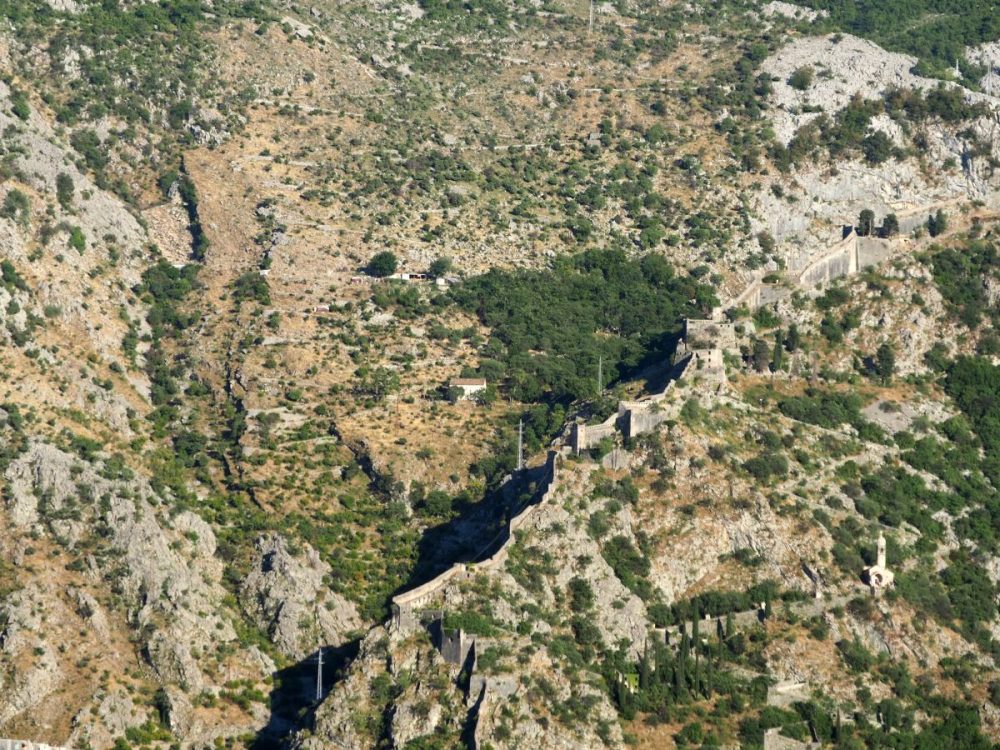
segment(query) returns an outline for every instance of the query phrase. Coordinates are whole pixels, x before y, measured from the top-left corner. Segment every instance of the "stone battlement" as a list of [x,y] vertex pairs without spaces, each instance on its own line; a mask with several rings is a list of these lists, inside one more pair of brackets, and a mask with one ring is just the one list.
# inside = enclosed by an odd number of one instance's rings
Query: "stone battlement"
[[426,607],[433,599],[451,581],[463,580],[480,572],[494,569],[505,561],[514,538],[514,532],[525,525],[534,513],[536,508],[547,501],[553,492],[556,482],[560,457],[558,451],[550,451],[545,466],[544,489],[538,502],[526,506],[519,513],[512,517],[508,525],[507,537],[498,550],[490,557],[479,562],[457,563],[433,579],[417,587],[392,598],[392,621],[395,626],[407,630],[416,627],[419,621],[419,610]]

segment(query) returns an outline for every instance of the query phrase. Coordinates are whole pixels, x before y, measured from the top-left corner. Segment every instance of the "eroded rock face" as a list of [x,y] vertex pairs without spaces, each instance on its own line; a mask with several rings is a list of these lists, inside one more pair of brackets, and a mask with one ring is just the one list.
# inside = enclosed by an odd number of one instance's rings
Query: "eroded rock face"
[[[991,112],[956,126],[940,122],[930,122],[920,131],[925,142],[919,149],[936,169],[926,170],[917,161],[891,159],[879,164],[841,159],[833,170],[826,164],[800,163],[790,174],[765,185],[754,197],[754,229],[766,230],[777,240],[785,261],[793,268],[839,238],[840,225],[854,224],[861,209],[872,209],[879,218],[894,212],[905,235],[917,227],[936,209],[953,210],[958,202],[976,199],[992,207],[1000,203],[1000,186],[987,159],[972,156],[969,145],[973,140],[989,144],[995,140],[997,98],[958,87],[965,100],[986,106]],[[773,79],[768,116],[778,141],[787,145],[801,128],[824,116],[832,118],[856,97],[879,99],[885,91],[895,88],[928,92],[942,82],[913,74],[916,58],[885,50],[872,42],[846,34],[798,38],[781,48],[763,63],[762,70]],[[881,131],[898,147],[912,147],[911,134],[884,113],[872,118],[870,132]],[[803,90],[789,84],[794,71],[811,67],[817,75]],[[983,60],[989,59],[992,48],[978,51]],[[790,196],[796,199],[794,207],[788,202]]]
[[23,713],[31,710],[57,689],[63,677],[57,656],[44,638],[44,625],[42,616],[46,591],[41,586],[33,585],[11,595],[0,603],[0,653],[16,661],[21,667],[8,676],[0,674],[0,692],[4,699],[0,704],[0,725]]
[[254,564],[242,582],[240,592],[241,603],[247,613],[261,629],[268,633],[279,651],[298,660],[316,649],[317,645],[338,645],[346,641],[349,633],[360,628],[362,623],[354,604],[328,588],[324,581],[331,568],[320,559],[317,552],[307,545],[299,555],[293,554],[284,538],[277,534],[266,534],[257,540]]
[[146,721],[146,711],[137,708],[128,692],[120,688],[105,695],[96,696],[97,702],[96,707],[82,709],[74,718],[70,743],[74,746],[109,747],[113,745],[115,737],[121,736],[130,728],[140,725]]
[[[144,479],[114,480],[103,477],[94,465],[46,443],[34,442],[6,471],[8,511],[14,526],[46,533],[71,548],[99,525],[117,556],[102,556],[97,564],[101,575],[109,576],[129,606],[129,618],[137,628],[146,630],[145,653],[160,679],[197,690],[207,684],[199,663],[199,656],[236,637],[231,625],[223,618],[225,590],[220,585],[222,565],[214,556],[215,538],[210,528],[192,513],[180,513],[171,522],[159,511],[160,502]],[[100,608],[83,594],[76,596],[76,610],[97,629],[101,628]]]

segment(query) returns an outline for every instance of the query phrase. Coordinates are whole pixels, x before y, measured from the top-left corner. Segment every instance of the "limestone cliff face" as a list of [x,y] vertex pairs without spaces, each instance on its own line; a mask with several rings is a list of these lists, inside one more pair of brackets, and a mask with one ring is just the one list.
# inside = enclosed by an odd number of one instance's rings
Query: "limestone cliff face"
[[[119,587],[131,606],[131,612],[140,626],[155,622],[159,615],[168,615],[173,624],[165,628],[156,627],[149,645],[155,666],[169,679],[200,685],[204,678],[189,651],[233,640],[235,634],[216,611],[224,593],[219,585],[222,564],[214,557],[216,539],[210,527],[197,516],[187,511],[170,518],[162,514],[162,502],[143,479],[111,480],[102,477],[93,466],[53,446],[36,441],[6,472],[10,502],[16,525],[42,529],[50,523],[54,534],[72,548],[98,525],[106,527],[111,548],[119,554],[125,568]],[[98,508],[80,506],[91,498],[97,499]],[[63,520],[49,518],[63,514],[80,518]]]
[[347,641],[347,634],[361,628],[362,624],[355,605],[329,589],[324,579],[331,569],[308,544],[299,556],[293,555],[286,540],[276,533],[259,537],[255,545],[256,554],[250,570],[241,583],[241,604],[251,618],[271,639],[280,652],[299,660],[316,649],[317,645],[339,644]]
[[[893,442],[865,441],[854,426],[821,429],[782,418],[774,400],[808,388],[879,390],[863,412],[889,434],[947,420],[957,411],[927,379],[926,353],[942,341],[951,355],[975,352],[978,333],[951,324],[915,232],[935,208],[947,208],[954,232],[1000,208],[998,101],[986,93],[962,91],[992,113],[955,125],[932,118],[912,128],[879,113],[870,124],[906,153],[869,165],[858,152],[777,170],[765,121],[783,144],[817,116],[835,117],[856,93],[875,98],[894,85],[925,90],[938,83],[912,74],[914,60],[853,37],[810,37],[780,19],[811,15],[789,3],[689,4],[694,26],[664,35],[677,4],[601,4],[596,30],[582,37],[583,19],[512,2],[502,23],[459,10],[455,17],[492,27],[449,34],[450,9],[427,14],[413,2],[354,5],[317,1],[317,7],[280,9],[281,23],[230,17],[221,7],[210,35],[218,108],[185,90],[191,102],[170,119],[159,103],[136,129],[99,101],[67,118],[58,83],[21,75],[24,63],[85,87],[101,54],[67,36],[46,47],[0,11],[0,114],[0,704],[0,732],[105,750],[132,728],[162,724],[183,747],[205,747],[259,733],[262,741],[295,731],[294,746],[314,750],[439,745],[499,750],[624,747],[633,728],[616,710],[607,658],[631,666],[677,614],[669,608],[703,594],[739,594],[765,580],[802,599],[820,586],[841,602],[868,595],[842,546],[882,519],[859,514],[859,475],[906,462]],[[503,396],[491,405],[439,401],[438,387],[467,368],[507,368],[484,320],[445,301],[449,284],[491,268],[547,268],[562,255],[605,245],[663,254],[676,269],[722,288],[774,272],[774,314],[805,337],[776,372],[750,372],[739,359],[774,330],[766,315],[736,319],[740,341],[719,348],[648,416],[648,435],[623,441],[601,460],[567,455],[558,483],[497,557],[443,584],[407,627],[372,622],[359,613],[413,572],[413,561],[447,565],[489,545],[497,518],[493,502],[473,503],[523,411],[511,379],[490,377]],[[965,638],[912,612],[904,597],[837,613],[813,610],[773,628],[751,667],[783,679],[803,679],[857,705],[855,675],[845,676],[832,641],[843,638],[933,668],[947,655],[985,659]],[[855,270],[840,262],[798,284],[864,207],[898,216],[901,232],[876,280],[832,278]],[[189,323],[155,343],[137,285],[154,262],[191,263],[192,225],[208,239],[197,290],[176,304]],[[763,38],[775,54],[752,72],[774,80],[749,119],[728,108],[736,61]],[[375,251],[389,248],[400,257],[400,271],[423,271],[441,255],[454,262],[454,277],[389,286],[358,275]],[[843,284],[857,321],[835,348],[823,342],[820,285]],[[350,643],[360,650],[318,706],[312,706],[310,655]],[[862,361],[885,340],[898,352],[892,392],[865,377]],[[200,200],[182,202],[175,183],[166,202],[154,185],[182,161]],[[746,466],[763,445],[787,459],[787,474],[752,479]],[[938,567],[964,545],[957,517],[942,509]],[[818,67],[808,92],[789,86],[790,73],[804,64]],[[915,548],[917,531],[899,523],[893,543]],[[47,0],[59,13],[90,13],[76,0]],[[996,67],[1000,46],[993,43],[972,56]],[[345,597],[331,589],[333,575],[359,582]],[[982,291],[991,304],[1000,299],[1000,280],[989,278]],[[157,346],[169,378],[146,371]],[[984,553],[992,582],[1000,581],[1000,561]],[[74,16],[58,15],[52,28],[73,28]],[[822,626],[832,635],[822,643],[805,632]],[[123,69],[121,89],[142,98]],[[614,386],[633,399],[640,384]]]
[[[947,123],[935,118],[917,128],[903,127],[884,113],[875,116],[870,130],[884,132],[898,148],[914,148],[914,138],[919,133],[921,160],[892,158],[876,165],[860,159],[839,161],[833,169],[824,163],[800,165],[791,175],[772,178],[753,198],[756,228],[767,230],[780,244],[785,260],[793,269],[835,236],[842,225],[855,223],[861,210],[870,209],[880,218],[891,212],[898,216],[902,233],[909,233],[939,207],[952,211],[963,201],[978,200],[995,209],[1000,203],[1000,179],[988,156],[998,135],[995,96],[958,87],[964,100],[985,106],[986,114],[967,122]],[[834,117],[856,96],[878,100],[891,88],[929,92],[942,82],[913,74],[917,58],[884,50],[875,43],[849,35],[802,36],[781,48],[761,66],[773,81],[768,116],[778,141],[786,146],[800,128],[823,116]],[[823,71],[802,91],[789,84],[792,72],[807,66]],[[977,144],[987,144],[985,155]]]
[[[104,466],[87,461],[41,441],[35,441],[7,468],[4,514],[16,535],[34,534],[50,540],[85,559],[83,580],[92,585],[105,580],[123,603],[127,622],[143,636],[139,646],[161,683],[182,685],[192,692],[212,687],[216,679],[204,673],[205,657],[236,639],[223,601],[226,593],[220,584],[223,564],[215,557],[215,537],[210,527],[190,511],[172,515],[142,477],[108,478]],[[46,642],[46,630],[34,618],[57,619],[64,600],[49,589],[28,588],[5,602],[3,645],[13,662],[39,639],[45,657],[22,675],[15,669],[14,684],[36,703],[44,700],[59,684],[58,675],[69,667],[70,654],[63,656]],[[108,634],[105,609],[90,592],[74,587],[68,591],[77,616],[97,635]],[[28,708],[23,701],[4,702],[4,711],[13,717]]]

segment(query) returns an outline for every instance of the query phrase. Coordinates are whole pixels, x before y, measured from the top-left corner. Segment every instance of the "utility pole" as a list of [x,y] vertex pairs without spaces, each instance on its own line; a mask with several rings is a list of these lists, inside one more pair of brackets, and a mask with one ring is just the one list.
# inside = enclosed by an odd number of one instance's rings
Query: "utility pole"
[[322,688],[323,684],[322,679],[322,669],[323,665],[322,646],[319,646],[318,650],[317,665],[317,674],[315,700],[317,704],[322,700]]
[[523,448],[523,419],[519,420],[517,458],[517,471],[522,471],[524,467]]
[[589,7],[589,19],[588,34],[592,36],[594,24],[594,0],[590,0]]
[[597,381],[598,389],[598,396],[603,395],[603,357],[602,354],[599,358]]

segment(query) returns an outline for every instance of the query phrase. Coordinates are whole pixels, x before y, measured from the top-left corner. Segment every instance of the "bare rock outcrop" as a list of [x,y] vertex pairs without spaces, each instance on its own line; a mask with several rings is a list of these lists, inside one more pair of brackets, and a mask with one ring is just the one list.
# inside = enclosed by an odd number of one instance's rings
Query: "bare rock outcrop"
[[318,644],[342,644],[349,633],[362,627],[362,623],[354,604],[328,588],[324,581],[331,568],[321,560],[317,552],[307,545],[300,555],[293,554],[286,540],[277,534],[266,534],[257,540],[254,564],[242,582],[240,589],[241,604],[254,622],[271,637],[279,651],[294,658],[301,658],[316,648]]
[[53,647],[45,641],[43,616],[46,593],[41,585],[33,585],[12,594],[0,603],[0,654],[17,663],[20,667],[9,675],[0,670],[0,694],[5,698],[0,704],[0,726],[23,713],[30,711],[41,703],[58,688],[64,675]]
[[128,692],[119,688],[105,694],[96,696],[95,706],[83,709],[73,718],[73,728],[69,742],[76,747],[88,746],[98,748],[112,746],[116,737],[120,737],[129,729],[143,724],[148,718],[145,710],[137,707]]
[[[904,234],[923,222],[928,212],[966,200],[979,200],[991,206],[1000,204],[1000,187],[987,160],[971,156],[969,134],[979,143],[995,143],[997,138],[996,110],[1000,99],[961,88],[962,97],[991,110],[985,115],[956,126],[934,121],[921,130],[926,141],[920,148],[926,163],[938,167],[930,171],[915,159],[892,159],[876,164],[843,160],[832,170],[825,164],[800,164],[790,179],[785,175],[767,185],[754,197],[755,229],[767,230],[779,243],[792,241],[807,245],[797,251],[812,254],[816,241],[830,243],[841,224],[854,224],[861,209],[872,209],[878,218],[895,212]],[[848,34],[797,38],[765,61],[761,69],[773,80],[769,118],[778,141],[787,145],[801,127],[824,115],[832,118],[856,96],[877,100],[888,88],[927,91],[940,85],[959,86],[913,74],[916,58],[884,50],[874,43]],[[868,130],[884,132],[899,147],[911,146],[901,126],[884,114],[873,118]],[[816,74],[807,87],[790,85],[793,72],[810,67]],[[797,199],[794,209],[788,203],[789,195]],[[785,257],[794,265],[796,257]]]
[[[112,576],[129,607],[129,618],[147,633],[145,651],[160,679],[198,689],[207,684],[200,666],[200,655],[236,638],[234,630],[223,616],[225,591],[220,584],[223,565],[214,557],[215,535],[201,519],[188,512],[180,514],[168,525],[157,511],[161,501],[143,479],[120,480],[103,477],[96,466],[47,443],[34,442],[6,471],[8,512],[15,527],[51,534],[57,541],[71,548],[91,529],[100,526],[116,555],[109,559],[101,556],[102,574]],[[91,609],[86,596],[77,605]]]

